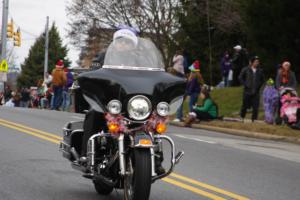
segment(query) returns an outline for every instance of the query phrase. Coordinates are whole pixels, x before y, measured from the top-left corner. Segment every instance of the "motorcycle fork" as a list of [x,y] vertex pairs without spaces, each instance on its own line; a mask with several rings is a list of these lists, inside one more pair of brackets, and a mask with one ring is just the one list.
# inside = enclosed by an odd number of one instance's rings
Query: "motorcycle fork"
[[[120,174],[121,176],[125,176],[126,174],[126,162],[125,155],[126,157],[125,147],[124,142],[125,144],[124,138],[124,134],[121,134],[118,139],[119,155],[120,170]],[[155,155],[154,148],[152,147],[146,147],[150,149],[151,157],[151,172],[153,177],[157,175],[155,171]],[[134,138],[131,136],[129,136],[131,142],[131,146],[135,148],[134,145]]]
[[126,171],[125,158],[125,154],[124,139],[124,134],[120,134],[119,138],[118,139],[119,155],[120,171],[121,176],[125,176]]

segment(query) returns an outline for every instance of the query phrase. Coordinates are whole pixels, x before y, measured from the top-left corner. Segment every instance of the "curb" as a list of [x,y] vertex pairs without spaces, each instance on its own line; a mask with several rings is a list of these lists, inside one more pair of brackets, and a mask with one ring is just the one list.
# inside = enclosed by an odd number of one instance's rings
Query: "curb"
[[[288,142],[296,144],[300,144],[300,138],[283,136],[273,135],[268,134],[266,133],[254,132],[242,130],[233,129],[220,127],[206,125],[196,124],[192,124],[192,128],[198,129],[202,129],[206,130],[219,132],[231,135],[241,136],[245,137],[262,139],[267,140],[279,141]],[[181,122],[170,122],[170,124],[176,126],[183,127],[183,123]]]

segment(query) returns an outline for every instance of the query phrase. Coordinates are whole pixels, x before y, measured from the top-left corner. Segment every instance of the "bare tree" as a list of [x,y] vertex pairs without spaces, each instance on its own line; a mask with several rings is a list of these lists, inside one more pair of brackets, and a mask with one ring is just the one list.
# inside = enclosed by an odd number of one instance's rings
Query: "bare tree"
[[179,29],[179,25],[176,14],[178,9],[180,8],[180,0],[112,0],[108,1],[100,0],[73,0],[71,5],[66,8],[70,17],[69,30],[69,36],[77,47],[85,46],[87,39],[92,36],[90,33],[91,29],[95,30],[93,37],[105,38],[105,41],[109,41],[108,38],[112,36],[106,31],[102,31],[105,29],[111,29],[116,27],[121,24],[126,24],[130,26],[137,27],[141,32],[143,34],[152,39],[162,53],[165,63],[169,61],[173,52],[174,51],[169,51],[176,42],[173,36]]

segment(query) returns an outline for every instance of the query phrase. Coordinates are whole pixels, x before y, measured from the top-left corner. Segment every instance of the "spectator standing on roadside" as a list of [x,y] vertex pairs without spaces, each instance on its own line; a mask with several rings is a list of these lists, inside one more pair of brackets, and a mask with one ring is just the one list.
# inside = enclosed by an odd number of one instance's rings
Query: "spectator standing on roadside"
[[200,72],[200,63],[197,59],[189,68],[191,72],[190,76],[189,77],[187,85],[187,89],[186,94],[190,97],[189,104],[189,111],[190,113],[193,109],[193,106],[197,103],[199,94],[200,94],[201,90],[201,85],[205,84],[204,83],[202,76]]
[[30,97],[30,93],[28,89],[27,88],[23,88],[22,87],[21,92],[20,107],[27,108],[29,107]]
[[4,98],[5,102],[9,101],[11,99],[12,95],[11,96],[12,92],[12,91],[8,85],[5,87],[4,94]]
[[52,75],[47,72],[45,78],[44,82],[47,86],[48,87],[49,87],[51,83],[53,78]]
[[189,103],[189,111],[190,113],[193,109],[193,106],[197,103],[199,94],[200,94],[201,89],[201,85],[204,83],[202,76],[200,72],[200,63],[197,59],[189,68],[189,69],[191,72],[189,77],[188,80],[187,86],[184,97],[183,96],[183,101],[181,105],[178,109],[176,115],[176,119],[173,120],[174,122],[178,122],[183,121],[183,104],[187,96],[190,96]]
[[[288,61],[284,61],[279,67],[277,73],[275,85],[276,89],[280,91],[281,89],[285,87],[289,87],[295,89],[296,89],[297,85],[297,82],[295,74],[291,69],[291,63]],[[282,122],[280,115],[280,111],[282,106],[282,103],[279,97],[277,115],[276,124],[281,124]]]
[[229,76],[229,73],[232,68],[232,65],[230,61],[229,53],[227,52],[226,51],[222,59],[221,60],[221,70],[224,83],[224,86],[227,87],[229,86],[228,80]]
[[246,50],[241,47],[243,46],[237,45],[233,48],[235,52],[231,61],[232,65],[233,75],[232,86],[239,86],[240,84],[239,79],[239,75],[241,71],[244,67],[248,66],[249,64],[248,54]]
[[66,82],[66,76],[63,70],[64,64],[62,60],[58,60],[57,64],[56,64],[55,68],[52,72],[52,78],[53,76],[52,83],[52,87],[54,94],[52,98],[53,98],[53,104],[51,108],[53,110],[59,110],[59,108],[62,102],[63,88],[65,86]]
[[243,68],[239,76],[239,79],[241,83],[244,87],[243,97],[243,101],[240,115],[243,120],[245,118],[247,109],[252,107],[253,108],[252,113],[252,122],[258,118],[259,98],[260,97],[259,93],[260,89],[264,83],[264,79],[265,80],[263,71],[259,66],[260,62],[258,57],[256,56],[252,58],[251,57],[250,64],[248,67]]
[[3,105],[5,103],[4,100],[4,96],[3,92],[0,92],[0,105]]
[[67,80],[65,85],[63,89],[63,97],[62,110],[64,111],[68,111],[69,107],[71,103],[71,98],[69,90],[70,87],[72,87],[73,81],[73,76],[72,74],[66,66],[64,69],[64,71],[66,75]]
[[290,87],[294,89],[296,89],[297,85],[297,82],[295,74],[290,68],[291,68],[291,63],[287,61],[284,61],[281,66],[281,67],[278,71],[276,78],[276,88],[279,89],[283,87]]
[[17,91],[13,91],[11,95],[12,95],[12,100],[14,104],[14,107],[20,107],[20,101],[21,97],[20,93],[16,90]]
[[188,54],[187,50],[184,50],[183,53],[183,57],[184,59],[183,64],[184,68],[184,72],[186,76],[190,73],[189,66],[188,58]]
[[182,52],[181,50],[177,50],[176,53],[173,58],[173,68],[175,71],[175,75],[179,77],[183,77],[185,76],[184,67],[184,56],[183,58]]

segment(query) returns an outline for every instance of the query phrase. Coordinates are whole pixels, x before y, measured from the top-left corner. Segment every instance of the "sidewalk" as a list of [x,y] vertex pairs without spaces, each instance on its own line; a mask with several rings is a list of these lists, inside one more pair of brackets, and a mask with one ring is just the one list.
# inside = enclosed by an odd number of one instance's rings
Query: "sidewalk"
[[[300,131],[294,130],[287,127],[282,126],[268,125],[261,121],[255,121],[255,123],[252,123],[251,120],[245,120],[243,124],[240,119],[233,118],[224,118],[224,121],[215,120],[217,121],[196,123],[192,124],[192,128],[198,129],[202,129],[219,132],[227,134],[247,137],[263,139],[269,140],[289,142],[293,143],[300,144]],[[175,122],[171,121],[170,124],[177,126],[183,127],[183,122]]]

